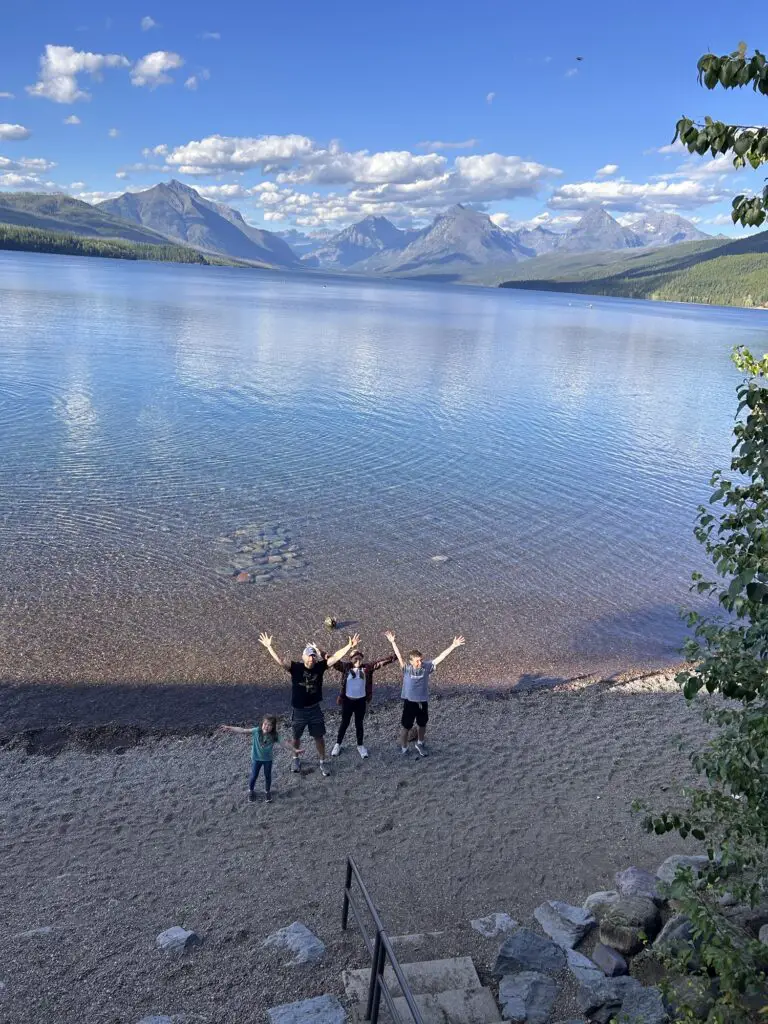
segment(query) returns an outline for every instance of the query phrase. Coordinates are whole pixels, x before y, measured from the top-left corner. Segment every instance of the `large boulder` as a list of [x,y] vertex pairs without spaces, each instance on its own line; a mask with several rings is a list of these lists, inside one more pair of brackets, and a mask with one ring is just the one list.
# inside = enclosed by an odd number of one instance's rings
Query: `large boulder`
[[323,956],[326,948],[323,942],[309,930],[306,926],[299,922],[295,922],[290,925],[277,931],[269,936],[261,943],[263,947],[285,949],[294,954],[294,958],[288,962],[290,966],[307,965],[316,964]]
[[683,1008],[689,1008],[695,1017],[701,1020],[705,1020],[717,997],[717,983],[697,976],[675,974],[668,977],[665,998],[665,1005],[674,1019],[683,1019]]
[[604,980],[605,976],[603,971],[590,959],[578,951],[571,949],[566,949],[567,964],[570,971],[579,984],[590,986],[600,985]]
[[645,897],[652,900],[659,905],[665,901],[658,887],[656,876],[642,869],[632,866],[616,873],[615,877],[616,887],[620,895],[627,897],[632,896]]
[[607,1024],[610,1019],[615,1016],[620,1009],[627,993],[630,989],[643,987],[635,979],[628,977],[607,978],[603,976],[597,984],[580,984],[577,994],[577,999],[579,1011],[591,1019],[597,1021],[601,1024]]
[[562,948],[553,942],[525,928],[521,928],[508,936],[500,947],[492,973],[496,977],[523,971],[536,971],[554,975],[565,967],[566,957]]
[[583,905],[585,910],[589,912],[598,922],[601,920],[608,908],[620,899],[619,893],[615,890],[599,891],[588,896]]
[[543,929],[557,944],[567,948],[574,948],[596,924],[595,918],[586,910],[558,900],[552,900],[542,904],[534,910],[534,916]]
[[733,924],[749,933],[751,938],[758,938],[761,928],[768,923],[768,903],[763,903],[753,907],[738,904],[724,909],[724,917]]
[[600,941],[624,954],[634,954],[655,937],[661,927],[661,920],[658,908],[650,898],[643,896],[624,896],[607,910],[600,923]]
[[683,915],[675,915],[668,920],[654,941],[652,947],[664,956],[686,957],[691,969],[697,969],[699,961],[697,954],[701,943],[694,938],[694,928],[692,922]]
[[629,970],[630,975],[644,985],[657,985],[668,977],[668,971],[659,953],[651,947],[647,947],[631,959]]
[[524,971],[519,973],[507,975],[502,978],[499,989],[499,1000],[502,1005],[502,1011],[504,1019],[517,1022],[527,1022],[527,1024],[546,1024],[550,1019],[552,1008],[559,992],[558,986],[550,976],[537,971]]
[[618,1018],[619,1024],[664,1024],[667,1020],[667,1010],[664,1004],[661,991],[655,987],[638,986],[640,987],[628,989],[622,1002]]
[[270,1024],[344,1024],[347,1016],[343,1006],[335,996],[326,995],[321,996],[286,1004],[281,1004],[266,1010]]
[[592,959],[607,977],[616,977],[628,974],[628,966],[626,961],[622,955],[616,950],[600,942],[599,941],[592,952]]
[[665,859],[657,870],[656,877],[661,883],[669,884],[673,881],[678,868],[691,868],[695,877],[709,870],[710,862],[706,855],[685,855],[675,854]]

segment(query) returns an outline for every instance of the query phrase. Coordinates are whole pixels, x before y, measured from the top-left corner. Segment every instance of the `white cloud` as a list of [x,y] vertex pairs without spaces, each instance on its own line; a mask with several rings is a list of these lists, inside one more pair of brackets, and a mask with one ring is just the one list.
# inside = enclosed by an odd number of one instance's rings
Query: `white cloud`
[[186,80],[184,84],[187,89],[196,90],[200,81],[206,81],[210,79],[210,72],[206,69],[202,69],[197,74],[189,76]]
[[101,54],[79,51],[70,46],[59,46],[48,44],[40,61],[40,77],[35,85],[26,87],[30,95],[45,98],[60,103],[69,103],[90,99],[90,94],[78,87],[77,75],[84,73],[98,78],[105,68],[127,68],[131,64],[125,56],[114,54]]
[[164,84],[170,84],[173,80],[166,72],[183,67],[184,61],[179,54],[167,51],[156,51],[142,57],[132,68],[130,76],[132,84],[136,86],[146,86],[152,89]]
[[120,180],[124,180],[128,178],[128,172],[124,171],[119,171],[115,173],[115,177]]
[[200,34],[200,38],[206,40],[215,40],[217,41],[221,39],[221,33],[217,31],[205,31]]
[[145,16],[141,19],[140,26],[142,31],[148,31],[153,28],[157,27],[157,22],[150,16]]
[[117,198],[125,193],[122,191],[79,191],[75,193],[75,198],[79,199],[90,204],[94,204],[111,199]]
[[490,105],[493,103],[496,97],[496,93],[492,91],[487,93],[486,98],[486,103]]
[[[149,161],[160,159],[166,162],[157,169],[187,177],[207,177],[256,171],[271,179],[254,185],[221,182],[200,187],[206,196],[232,201],[245,200],[262,207],[264,219],[277,221],[294,218],[298,224],[309,227],[338,226],[374,213],[406,222],[431,219],[437,211],[458,202],[483,206],[490,202],[537,194],[546,179],[562,174],[560,170],[514,156],[496,153],[456,156],[452,164],[446,156],[437,153],[415,154],[408,151],[346,151],[337,141],[324,146],[303,135],[244,138],[214,135],[173,148],[164,143],[142,151]],[[342,190],[329,193],[299,189],[298,185],[345,186]]]
[[600,168],[595,172],[597,177],[606,177],[615,175],[619,168],[617,164],[606,164]]
[[5,91],[0,91],[0,99],[14,99],[15,97],[13,93]]
[[0,188],[17,189],[24,189],[38,191],[50,191],[56,188],[53,182],[44,180],[41,176],[55,167],[56,163],[40,158],[23,158],[16,160],[0,156]]
[[82,181],[77,181],[70,184],[69,189],[74,190],[81,190],[85,188],[86,183]]
[[574,67],[569,69],[565,73],[565,77],[568,78],[575,77],[578,73],[578,69]]
[[562,185],[554,191],[548,202],[550,209],[576,210],[599,204],[608,209],[627,212],[640,211],[650,207],[658,209],[694,209],[703,205],[721,201],[726,193],[713,187],[711,183],[693,179],[654,181],[643,183],[634,183],[621,178],[608,181],[593,181]]
[[0,123],[0,141],[23,141],[29,139],[32,133],[28,128],[18,124]]
[[62,122],[66,125],[78,125],[82,123],[79,117],[73,114],[65,118]]
[[310,154],[314,148],[313,140],[301,135],[265,136],[257,138],[243,138],[214,135],[173,149],[166,146],[158,146],[149,151],[145,151],[145,155],[164,156],[169,166],[186,175],[204,175],[229,171],[245,171],[257,168],[265,170],[291,165],[298,157]]
[[443,141],[425,141],[417,143],[417,148],[435,150],[451,150],[472,149],[478,144],[478,140],[474,138],[467,139],[469,140],[455,142]]
[[118,129],[113,127],[108,130],[108,137],[113,138],[118,138],[120,133]]

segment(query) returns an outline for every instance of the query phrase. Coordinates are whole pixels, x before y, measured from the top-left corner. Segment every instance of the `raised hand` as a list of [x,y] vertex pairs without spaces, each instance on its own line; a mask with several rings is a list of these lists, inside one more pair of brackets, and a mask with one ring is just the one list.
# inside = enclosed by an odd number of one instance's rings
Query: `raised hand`
[[349,646],[352,648],[356,647],[360,642],[360,635],[356,632],[349,640]]
[[259,636],[259,642],[269,650],[272,646],[273,637],[263,632]]
[[395,643],[396,639],[394,632],[390,631],[386,631],[384,634],[385,638],[391,643]]
[[455,636],[452,645],[455,649],[456,648],[465,644],[466,642],[464,636]]

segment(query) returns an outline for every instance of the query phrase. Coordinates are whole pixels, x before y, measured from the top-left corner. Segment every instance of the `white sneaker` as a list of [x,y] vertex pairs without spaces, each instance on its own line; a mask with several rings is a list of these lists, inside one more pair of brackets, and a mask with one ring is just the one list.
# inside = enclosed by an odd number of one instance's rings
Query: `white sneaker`
[[367,759],[369,755],[367,748],[363,745],[358,745],[357,748],[359,754],[362,759]]
[[417,741],[415,745],[416,750],[418,754],[422,757],[428,756],[428,752],[423,742]]
[[409,753],[409,749],[410,748],[401,746],[400,749],[400,753],[402,757],[407,757]]
[[331,757],[336,757],[340,755],[341,749],[341,745],[338,743],[336,743],[333,748],[331,752]]

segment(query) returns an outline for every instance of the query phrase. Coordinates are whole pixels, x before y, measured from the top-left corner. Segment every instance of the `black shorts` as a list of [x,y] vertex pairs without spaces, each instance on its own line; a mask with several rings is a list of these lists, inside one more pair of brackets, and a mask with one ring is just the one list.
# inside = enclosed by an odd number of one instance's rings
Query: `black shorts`
[[403,729],[411,729],[415,722],[418,727],[422,728],[426,727],[429,718],[428,709],[428,702],[415,702],[404,699],[401,723]]
[[326,732],[324,716],[321,706],[319,704],[306,708],[292,708],[292,730],[294,740],[298,742],[307,728],[312,738],[318,739],[324,736]]

